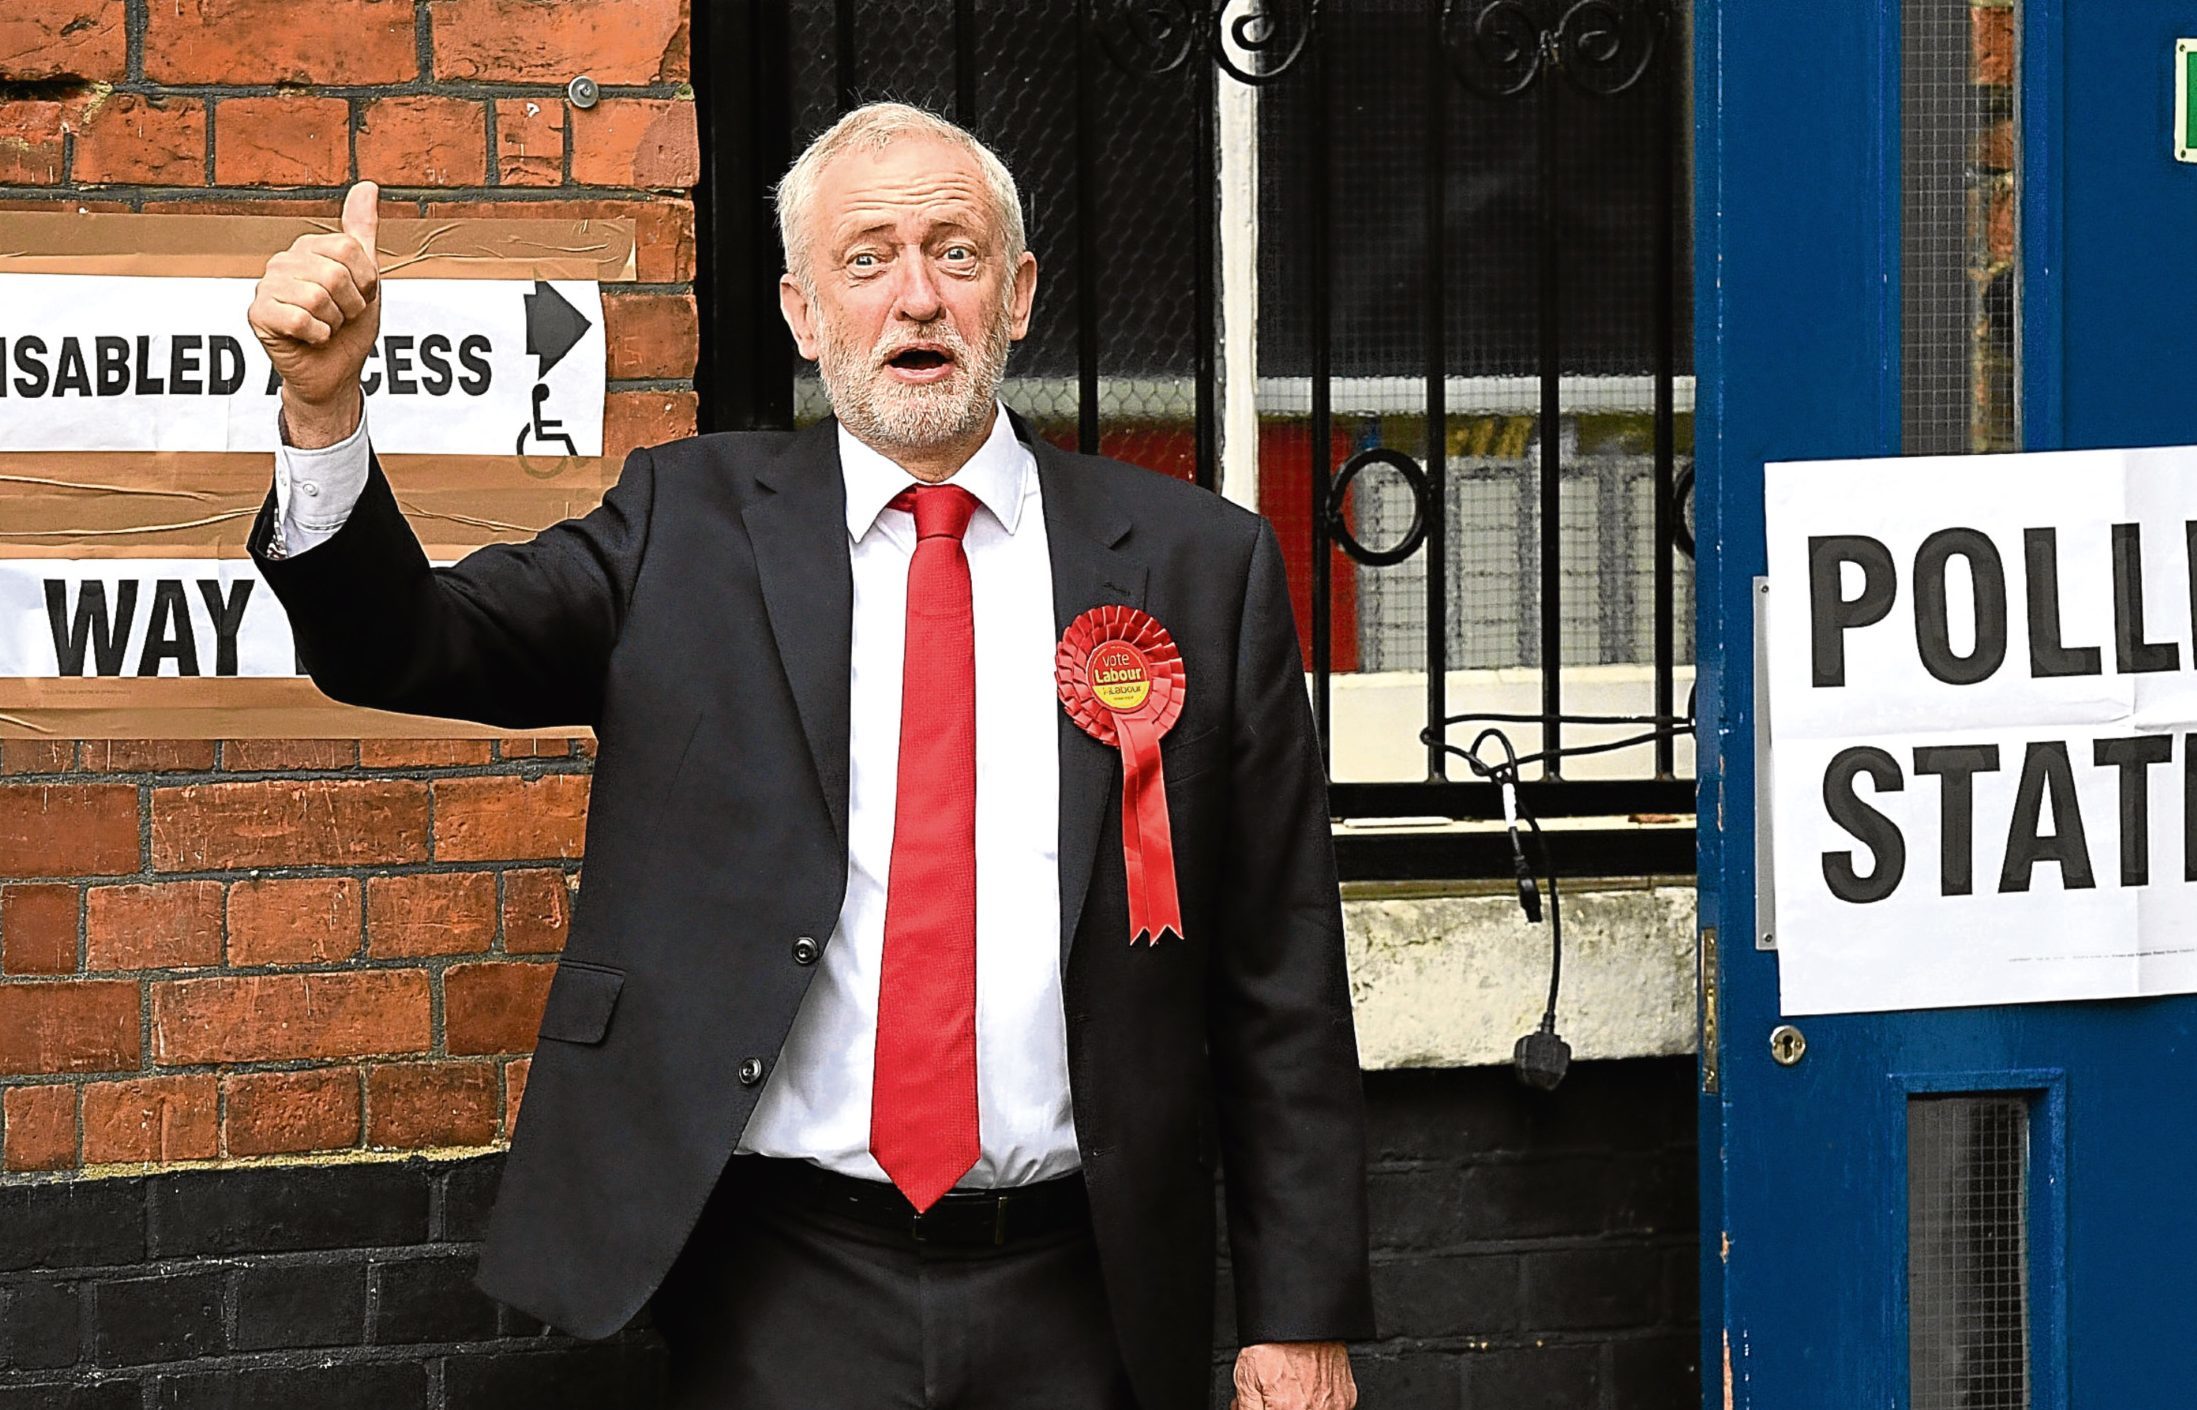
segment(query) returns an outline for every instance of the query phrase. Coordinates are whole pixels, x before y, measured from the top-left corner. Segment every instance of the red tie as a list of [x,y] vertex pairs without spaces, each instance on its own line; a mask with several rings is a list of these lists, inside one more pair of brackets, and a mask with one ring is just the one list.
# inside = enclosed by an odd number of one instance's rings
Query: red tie
[[978,502],[959,486],[915,486],[893,498],[891,507],[914,513],[918,539],[909,569],[897,792],[879,996],[870,1150],[886,1173],[919,1211],[928,1208],[974,1165],[980,1155],[976,1062],[975,659],[970,571],[961,540]]

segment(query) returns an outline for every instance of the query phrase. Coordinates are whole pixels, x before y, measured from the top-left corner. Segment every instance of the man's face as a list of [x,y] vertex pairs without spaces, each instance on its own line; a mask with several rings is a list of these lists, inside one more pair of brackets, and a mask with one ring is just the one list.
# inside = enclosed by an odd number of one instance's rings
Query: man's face
[[818,184],[807,230],[808,278],[784,277],[780,302],[801,354],[817,362],[834,412],[860,440],[884,451],[923,452],[962,443],[986,429],[1011,344],[1025,335],[1036,281],[1036,261],[1026,251],[1010,266],[981,170],[972,156],[951,143],[928,137],[901,137],[880,149],[845,152],[826,167]]

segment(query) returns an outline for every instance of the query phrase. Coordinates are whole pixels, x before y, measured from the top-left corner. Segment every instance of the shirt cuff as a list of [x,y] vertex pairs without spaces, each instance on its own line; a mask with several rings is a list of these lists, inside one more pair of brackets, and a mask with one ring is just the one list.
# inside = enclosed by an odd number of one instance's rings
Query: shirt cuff
[[279,436],[275,456],[276,540],[280,557],[293,557],[331,538],[343,526],[362,493],[368,475],[370,451],[363,405],[358,427],[345,439],[322,449],[301,449],[288,444],[286,430]]

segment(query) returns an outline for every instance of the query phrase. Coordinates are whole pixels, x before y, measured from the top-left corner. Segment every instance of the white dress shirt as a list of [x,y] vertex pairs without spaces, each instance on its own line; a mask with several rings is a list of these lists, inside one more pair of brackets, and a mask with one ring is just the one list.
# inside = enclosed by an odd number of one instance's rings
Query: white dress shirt
[[[1060,970],[1058,705],[1053,676],[1055,638],[1051,565],[1035,462],[1001,410],[985,444],[951,479],[980,501],[963,540],[971,571],[977,700],[977,1073],[981,1154],[963,1186],[1012,1186],[1064,1174],[1081,1164],[1072,1123]],[[896,803],[907,578],[916,539],[912,515],[885,506],[913,477],[838,427],[852,568],[848,886],[835,930],[737,1149],[807,1159],[844,1174],[885,1179],[869,1148],[877,1005]],[[364,425],[351,439],[322,451],[277,450],[278,540],[290,555],[306,551],[339,529],[365,483],[367,457]]]

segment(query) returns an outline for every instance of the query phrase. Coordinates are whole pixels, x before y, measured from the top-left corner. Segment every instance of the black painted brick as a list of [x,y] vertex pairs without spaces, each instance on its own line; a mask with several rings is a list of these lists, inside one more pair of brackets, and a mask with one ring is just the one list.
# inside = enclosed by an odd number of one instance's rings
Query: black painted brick
[[1603,1227],[1611,1231],[1644,1231],[1662,1233],[1692,1233],[1697,1226],[1698,1169],[1694,1150],[1687,1148],[1626,1157],[1610,1162],[1610,1200]]
[[472,1284],[477,1257],[469,1255],[416,1259],[378,1264],[375,1270],[376,1290],[370,1324],[370,1338],[377,1344],[466,1341],[496,1337],[498,1330],[497,1304]]
[[225,1350],[222,1310],[223,1274],[218,1270],[205,1271],[98,1283],[92,1288],[94,1353],[100,1366],[121,1367],[189,1359]]
[[1605,1227],[1606,1186],[1613,1160],[1601,1155],[1577,1155],[1557,1159],[1475,1165],[1464,1171],[1457,1234],[1472,1239],[1524,1239],[1600,1233]]
[[424,1160],[398,1163],[184,1172],[155,1178],[150,1187],[151,1252],[160,1257],[408,1245],[426,1240],[429,1172]]
[[439,1237],[452,1241],[477,1241],[485,1236],[488,1217],[500,1184],[504,1160],[499,1155],[464,1161],[453,1166],[440,1177],[442,1193],[442,1222]]
[[365,1337],[368,1275],[363,1260],[332,1263],[313,1262],[259,1265],[242,1268],[237,1273],[235,1347],[241,1351],[358,1345]]
[[1451,1410],[1460,1405],[1460,1359],[1452,1354],[1409,1352],[1398,1354],[1354,1355],[1352,1369],[1359,1393],[1358,1403],[1372,1410]]
[[0,1187],[0,1272],[34,1268],[81,1268],[142,1262],[146,1252],[146,1214],[143,1179],[83,1180]]
[[1624,1410],[1697,1410],[1700,1404],[1699,1337],[1687,1333],[1643,1340],[1617,1342],[1612,1346],[1611,1371],[1612,1403]]
[[664,1367],[662,1347],[645,1341],[622,1340],[595,1344],[572,1344],[554,1349],[504,1353],[452,1355],[445,1363],[445,1389],[451,1410],[654,1410],[661,1396]]
[[[431,1386],[425,1364],[408,1362],[344,1363],[310,1368],[245,1368],[158,1377],[150,1404],[159,1410],[428,1410]],[[453,1402],[453,1410],[472,1410],[460,1402]]]
[[80,1357],[82,1337],[79,1293],[75,1284],[27,1283],[14,1290],[0,1319],[0,1364],[20,1370],[51,1370],[76,1365]]
[[1465,1221],[1463,1173],[1453,1168],[1374,1172],[1368,1177],[1373,1248],[1425,1249],[1456,1241]]
[[0,1410],[140,1410],[143,1395],[135,1381],[110,1381],[91,1385],[56,1383],[30,1385],[0,1386]]
[[1435,1339],[1490,1336],[1515,1329],[1519,1314],[1520,1259],[1513,1255],[1501,1255],[1421,1256],[1385,1259],[1372,1268],[1377,1325],[1384,1337]]
[[1661,1255],[1656,1250],[1630,1246],[1599,1246],[1583,1248],[1539,1250],[1525,1254],[1521,1314],[1528,1331],[1555,1331],[1657,1326],[1663,1311]]
[[1588,1410],[1601,1405],[1604,1347],[1592,1344],[1510,1348],[1486,1352],[1466,1358],[1464,1406],[1469,1410]]

